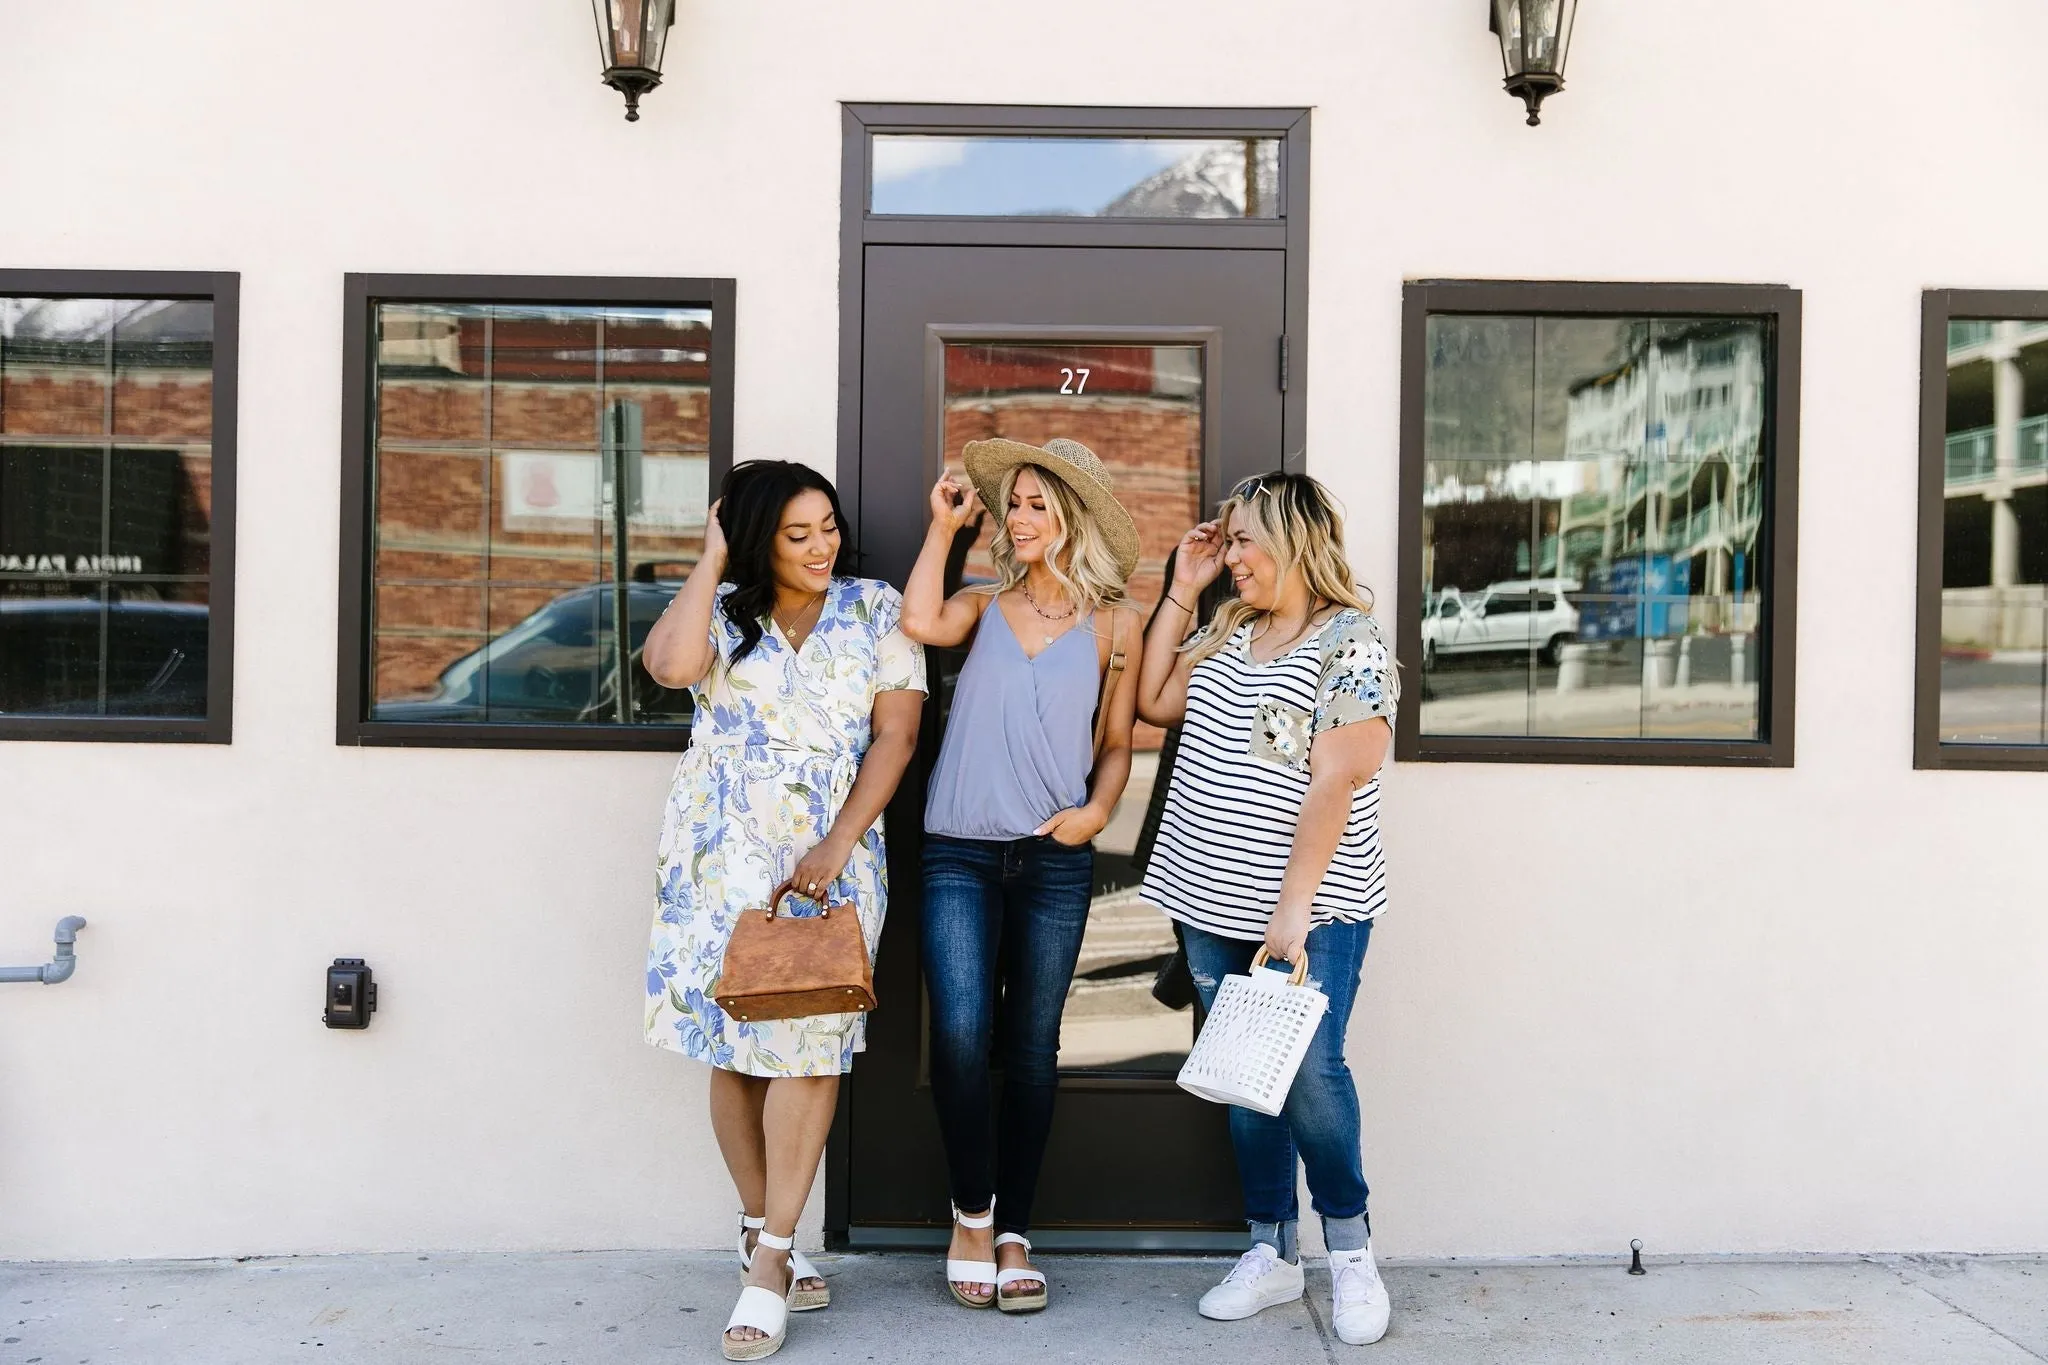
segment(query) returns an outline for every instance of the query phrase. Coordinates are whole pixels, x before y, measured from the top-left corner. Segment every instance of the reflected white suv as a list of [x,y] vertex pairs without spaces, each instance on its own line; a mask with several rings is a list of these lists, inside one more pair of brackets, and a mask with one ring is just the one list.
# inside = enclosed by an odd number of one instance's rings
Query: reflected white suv
[[1543,662],[1554,667],[1560,662],[1562,646],[1577,637],[1580,616],[1567,595],[1581,590],[1578,579],[1499,581],[1468,598],[1453,586],[1442,589],[1422,627],[1425,668],[1439,655],[1537,650]]

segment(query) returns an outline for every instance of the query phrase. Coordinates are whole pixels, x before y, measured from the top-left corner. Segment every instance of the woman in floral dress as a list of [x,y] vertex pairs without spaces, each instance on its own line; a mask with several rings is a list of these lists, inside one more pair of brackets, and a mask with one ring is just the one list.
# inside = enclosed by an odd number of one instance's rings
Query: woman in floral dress
[[914,751],[925,686],[923,655],[899,630],[901,597],[885,583],[835,575],[842,542],[840,509],[831,483],[805,465],[753,460],[733,468],[707,522],[705,554],[644,645],[643,663],[657,683],[691,688],[696,710],[690,747],[678,764],[661,832],[657,870],[658,907],[647,961],[647,1040],[711,1064],[712,1126],[743,1205],[740,1254],[747,1283],[722,1342],[727,1359],[753,1360],[780,1349],[787,1312],[826,1307],[830,1291],[790,1241],[822,1155],[842,1076],[863,1044],[864,1016],[850,1013],[744,1024],[728,1018],[711,998],[732,926],[742,912],[768,905],[786,887],[795,913],[814,913],[823,899],[856,906],[872,960],[886,909],[887,884],[881,815]]

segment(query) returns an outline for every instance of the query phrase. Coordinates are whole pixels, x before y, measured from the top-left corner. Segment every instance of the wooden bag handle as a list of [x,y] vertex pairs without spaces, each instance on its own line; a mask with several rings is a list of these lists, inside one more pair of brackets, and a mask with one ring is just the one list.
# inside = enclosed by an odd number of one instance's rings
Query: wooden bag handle
[[[1293,964],[1289,977],[1290,984],[1297,987],[1305,985],[1308,965],[1305,950],[1300,962]],[[1262,943],[1255,954],[1251,964],[1253,970],[1265,966],[1270,959],[1270,952]]]
[[827,898],[830,893],[829,886],[823,894],[815,896],[798,890],[792,877],[780,883],[770,895],[763,913],[771,920],[775,919],[783,901],[791,896],[811,901],[821,907],[821,914],[815,918],[829,918],[832,906]]

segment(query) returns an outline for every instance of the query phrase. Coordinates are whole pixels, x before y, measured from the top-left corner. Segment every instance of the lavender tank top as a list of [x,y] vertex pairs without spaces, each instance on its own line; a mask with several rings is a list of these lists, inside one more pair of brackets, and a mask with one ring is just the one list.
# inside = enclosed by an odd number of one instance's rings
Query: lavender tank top
[[955,838],[998,841],[1029,837],[1057,811],[1085,803],[1093,758],[1093,721],[1100,681],[1098,641],[1086,622],[1076,625],[1033,658],[1026,655],[998,603],[986,608],[957,682],[935,770],[929,783],[925,823],[927,832]]

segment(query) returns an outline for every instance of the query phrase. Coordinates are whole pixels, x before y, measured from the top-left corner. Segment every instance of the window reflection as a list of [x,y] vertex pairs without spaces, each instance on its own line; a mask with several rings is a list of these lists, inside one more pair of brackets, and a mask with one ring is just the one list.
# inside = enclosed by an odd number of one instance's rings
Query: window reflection
[[212,475],[213,305],[207,301],[0,297],[0,714],[198,717],[206,715]]
[[1769,324],[1755,319],[1683,318],[1476,317],[1441,315],[1429,318],[1425,421],[1422,731],[1432,734],[1717,739],[1757,739],[1763,587],[1756,573],[1768,478],[1765,450]]
[[950,216],[1050,216],[1232,219],[1280,217],[1280,140],[1276,138],[1150,138],[994,136],[954,137],[879,133],[872,138],[871,212],[878,214]]
[[373,644],[374,696],[369,718],[380,721],[686,723],[688,694],[659,687],[638,660],[647,633],[701,552],[708,501],[710,310],[407,304],[378,306]]
[[1940,738],[1951,743],[2048,744],[2048,511],[2048,323],[2036,320],[1953,320],[1948,329],[1943,513]]
[[[1131,604],[1148,617],[1163,592],[1165,559],[1186,529],[1201,518],[1204,356],[1198,345],[1114,345],[1006,342],[949,344],[946,348],[942,446],[952,473],[967,485],[959,455],[968,441],[1002,437],[1039,445],[1059,435],[1082,442],[1102,458],[1139,529],[1141,558],[1130,584]],[[1163,784],[1161,730],[1138,722],[1129,783],[1109,824],[1095,842],[1095,889],[1079,961],[1063,1014],[1060,1064],[1063,1069],[1143,1074],[1176,1073],[1192,1041],[1192,1015],[1163,1007],[1150,995],[1154,978],[1176,949],[1170,921],[1138,898],[1140,836],[1155,788]],[[987,550],[995,528],[985,519],[963,532],[954,557],[955,584],[992,581],[995,571]],[[936,651],[943,713],[965,651]],[[1134,665],[1138,640],[1124,642]]]

